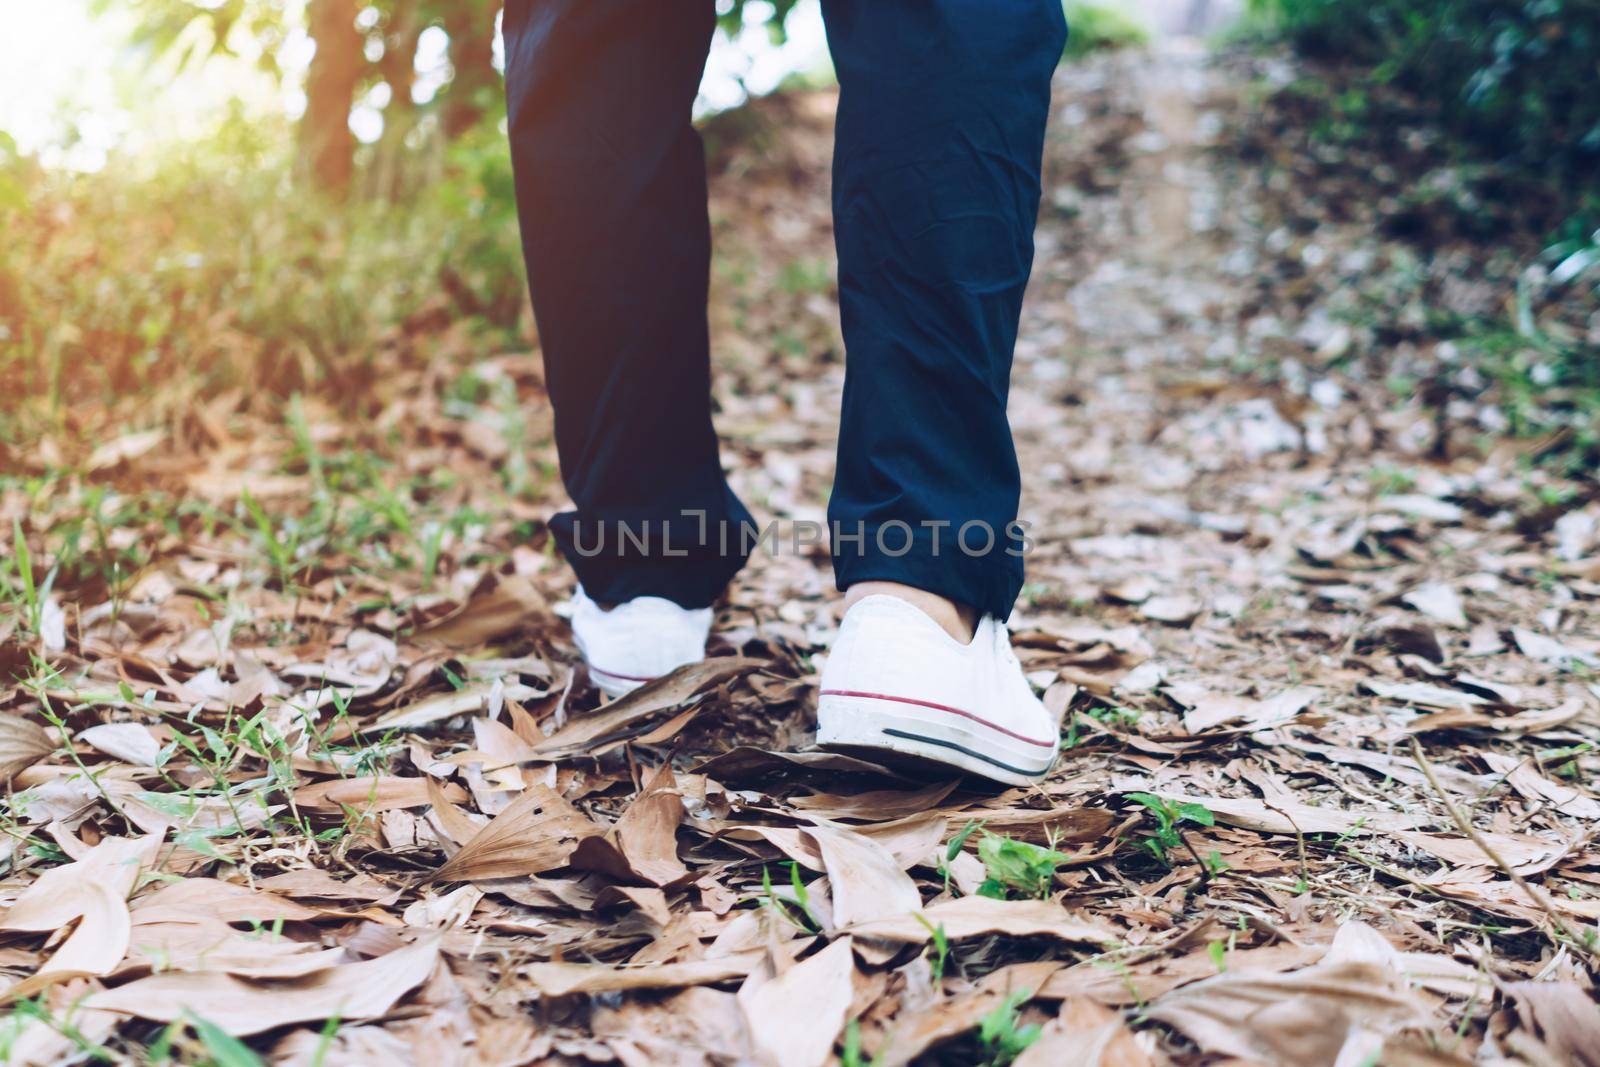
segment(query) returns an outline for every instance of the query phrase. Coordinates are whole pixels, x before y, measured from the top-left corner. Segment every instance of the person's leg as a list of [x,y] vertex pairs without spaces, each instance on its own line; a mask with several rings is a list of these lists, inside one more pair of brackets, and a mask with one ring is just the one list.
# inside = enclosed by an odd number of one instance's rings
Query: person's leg
[[725,483],[711,420],[706,306],[710,251],[703,148],[690,116],[715,23],[712,0],[509,0],[504,19],[509,128],[527,272],[545,363],[563,479],[577,508],[552,519],[552,533],[591,599],[605,604],[656,595],[691,609],[709,605],[743,563],[738,526],[750,517]]
[[1051,77],[1067,33],[1059,0],[822,0],[840,88],[833,189],[842,319],[847,365],[836,479],[830,505],[836,577],[840,589],[887,581],[923,591],[981,615],[1005,619],[1022,584],[1021,540],[1015,530],[1020,478],[1005,407],[1022,298],[1031,266]]
[[841,90],[834,171],[834,209],[847,372],[836,479],[830,506],[835,570],[848,607],[819,679],[817,742],[876,760],[909,758],[1011,784],[1033,784],[1048,774],[1059,750],[1059,725],[1031,689],[1003,626],[1022,581],[1021,541],[1014,531],[1020,480],[1006,409],[1011,360],[1032,255],[1050,80],[1065,41],[1060,0],[822,0]]

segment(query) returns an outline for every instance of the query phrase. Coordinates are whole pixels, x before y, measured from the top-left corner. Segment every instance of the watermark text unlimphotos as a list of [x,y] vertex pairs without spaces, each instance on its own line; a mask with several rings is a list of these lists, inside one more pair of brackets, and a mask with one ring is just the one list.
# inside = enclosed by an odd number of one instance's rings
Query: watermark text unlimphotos
[[988,557],[998,552],[1022,558],[1031,552],[1035,543],[1026,536],[1031,523],[1014,519],[999,530],[986,520],[924,520],[914,523],[897,519],[874,524],[830,522],[801,519],[772,520],[760,526],[753,522],[710,521],[704,511],[686,510],[680,520],[581,520],[572,524],[572,550],[582,557],[634,555],[667,558],[714,553],[749,555],[759,550],[771,556],[804,555],[826,545],[834,555],[873,555],[895,558],[915,552],[933,557],[953,552],[972,557]]

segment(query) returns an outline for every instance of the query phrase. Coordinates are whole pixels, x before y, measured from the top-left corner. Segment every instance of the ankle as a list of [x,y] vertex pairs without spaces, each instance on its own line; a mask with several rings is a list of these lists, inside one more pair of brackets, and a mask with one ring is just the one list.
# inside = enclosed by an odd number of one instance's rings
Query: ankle
[[906,601],[925,613],[954,639],[964,644],[970,643],[975,633],[978,615],[974,608],[913,586],[887,581],[865,581],[851,585],[846,592],[845,605],[846,610],[862,599],[872,595],[888,595]]

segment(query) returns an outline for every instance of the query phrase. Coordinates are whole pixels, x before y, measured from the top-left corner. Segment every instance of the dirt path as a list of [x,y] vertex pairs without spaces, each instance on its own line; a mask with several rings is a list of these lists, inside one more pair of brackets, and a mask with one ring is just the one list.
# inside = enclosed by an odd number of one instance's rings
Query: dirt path
[[[1354,225],[1297,234],[1269,219],[1271,170],[1235,151],[1245,84],[1188,37],[1167,37],[1153,50],[1065,68],[1059,77],[1036,264],[1013,375],[1012,418],[1026,483],[1022,512],[1038,545],[1013,625],[1050,703],[1067,709],[1071,747],[1047,793],[1054,802],[1091,802],[1132,789],[1193,798],[1215,813],[1216,829],[1191,828],[1194,850],[1225,875],[1204,885],[1199,868],[1098,867],[1061,875],[1071,902],[1133,918],[1132,944],[1165,944],[1138,968],[1186,974],[1222,922],[1271,970],[1296,965],[1272,957],[1284,945],[1323,946],[1342,929],[1354,947],[1344,991],[1304,1002],[1314,1013],[1340,1016],[1357,987],[1399,989],[1396,950],[1415,951],[1467,984],[1422,983],[1446,998],[1431,1022],[1378,1026],[1363,1053],[1386,1063],[1424,1052],[1404,1031],[1462,1028],[1442,1046],[1466,1057],[1482,1038],[1484,1016],[1467,991],[1485,974],[1556,977],[1589,996],[1584,947],[1560,943],[1600,917],[1589,837],[1600,806],[1577,786],[1583,772],[1540,767],[1537,753],[1586,751],[1600,728],[1594,506],[1572,513],[1567,540],[1523,505],[1534,486],[1508,451],[1448,464],[1430,457],[1433,418],[1344,356],[1352,342],[1330,305],[1302,278],[1332,256],[1353,271],[1394,251]],[[772,437],[753,441],[734,477],[777,516],[812,517],[824,491],[840,370],[785,361],[789,410],[781,456]],[[826,644],[832,621],[821,559],[758,561],[734,604],[774,603],[797,646]],[[1329,1030],[1182,1018],[1177,1028],[1205,1049],[1277,1062],[1313,1062],[1340,1042]],[[1535,901],[1494,866],[1497,849],[1545,851],[1561,876]],[[820,199],[804,224],[774,230],[815,242],[824,236]],[[1450,806],[1473,811],[1485,838],[1463,837]],[[1195,994],[1225,1015],[1242,986]],[[727,395],[734,422],[751,401]],[[1476,940],[1498,922],[1510,922],[1491,943]]]

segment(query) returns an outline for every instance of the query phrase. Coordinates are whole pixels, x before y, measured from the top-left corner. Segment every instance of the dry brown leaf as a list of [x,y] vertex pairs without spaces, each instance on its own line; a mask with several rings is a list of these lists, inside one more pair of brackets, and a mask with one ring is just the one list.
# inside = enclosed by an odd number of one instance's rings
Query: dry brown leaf
[[391,900],[398,895],[398,891],[364,874],[357,874],[354,878],[340,879],[325,871],[315,868],[301,868],[265,878],[255,882],[259,888],[296,899],[317,899],[371,902]]
[[734,1064],[748,1057],[749,1051],[744,1025],[735,994],[695,986],[655,1002],[632,997],[613,1008],[597,1004],[593,1010],[591,1026],[596,1036],[605,1038],[624,1067],[704,1067],[708,1064]]
[[1157,795],[1174,802],[1199,804],[1211,811],[1219,823],[1264,833],[1293,834],[1363,832],[1413,829],[1427,825],[1432,820],[1428,815],[1370,810],[1350,810],[1314,806],[1282,799],[1265,800],[1188,795],[1156,790]]
[[693,771],[724,781],[738,781],[754,777],[758,778],[772,773],[811,774],[822,776],[831,784],[840,772],[866,774],[891,779],[906,780],[905,775],[884,766],[842,754],[822,751],[783,752],[760,749],[749,746],[738,746],[695,765]]
[[1001,900],[980,896],[969,896],[942,901],[921,909],[921,919],[909,912],[860,924],[848,930],[854,936],[920,944],[932,939],[931,929],[943,928],[945,936],[953,941],[973,937],[997,934],[1016,937],[1045,936],[1076,943],[1109,944],[1117,939],[1113,932],[1077,917],[1057,902],[1034,900]]
[[1492,680],[1465,673],[1457,673],[1453,680],[1455,685],[1484,694],[1506,705],[1514,707],[1522,705],[1522,691],[1519,687],[1502,682]]
[[653,886],[611,885],[602,888],[596,899],[596,907],[608,907],[625,901],[638,909],[640,913],[664,929],[672,920],[672,913],[665,894],[661,889]]
[[[1547,915],[1540,901],[1531,898],[1521,885],[1500,876],[1497,868],[1481,867],[1444,868],[1423,880],[1429,889],[1441,895],[1461,900],[1495,913],[1511,916],[1534,925],[1546,925]],[[1600,921],[1600,899],[1569,896],[1563,893],[1541,893],[1541,897],[1557,912],[1589,922]]]
[[[6,1047],[7,1067],[54,1067],[76,1061],[83,1055],[84,1045],[104,1045],[122,1019],[112,1013],[75,1010],[75,1000],[83,991],[71,984],[45,991],[44,1012],[30,1017],[16,1013],[7,1018],[8,1030]],[[71,1017],[71,1027],[61,1026],[59,1020]]]
[[[1479,831],[1479,836],[1493,848],[1497,856],[1520,874],[1531,875],[1547,870],[1568,854],[1571,848],[1569,844],[1521,834],[1505,834]],[[1404,831],[1390,831],[1391,836],[1413,848],[1425,852],[1457,867],[1494,866],[1495,862],[1474,841],[1462,836]]]
[[496,879],[540,873],[562,866],[582,839],[603,831],[557,793],[542,785],[535,784],[461,846],[460,850],[429,877],[436,881]]
[[322,948],[319,942],[305,942],[241,932],[218,920],[204,919],[197,921],[137,921],[131,932],[126,964],[119,972],[156,969],[164,973],[176,971],[227,974],[249,978],[299,978],[329,969],[348,959],[343,948]]
[[427,791],[433,817],[437,820],[438,828],[450,838],[450,842],[458,845],[464,843],[475,835],[486,825],[475,821],[453,803],[440,784],[431,775],[427,777]]
[[867,1050],[882,1067],[905,1067],[933,1045],[977,1027],[982,1020],[1009,997],[1017,995],[1035,995],[1062,966],[1059,962],[1046,960],[1002,967],[979,980],[974,987],[953,997],[934,1001],[919,1011],[905,1012],[893,1022],[881,1038],[871,1043]]
[[439,942],[434,936],[370,960],[340,965],[294,980],[250,981],[227,975],[207,973],[158,974],[86,997],[85,1006],[167,1023],[193,1013],[235,1036],[246,1036],[290,1024],[337,1017],[342,1021],[359,1021],[385,1015],[404,995],[428,979],[439,959]]
[[848,795],[821,792],[789,798],[788,803],[795,808],[829,819],[853,819],[876,822],[887,821],[929,811],[950,795],[960,783],[959,778],[913,790],[877,790]]
[[1514,1004],[1525,1028],[1538,1037],[1549,1058],[1549,1067],[1600,1067],[1600,1006],[1595,1001],[1593,992],[1583,989],[1571,982],[1545,982],[1524,981],[1505,984],[1503,991]]
[[535,963],[524,966],[518,971],[535,993],[550,997],[647,989],[660,989],[712,984],[746,976],[762,961],[762,950],[751,950],[714,958],[641,966],[616,966],[603,964],[553,963]]
[[[1151,657],[1153,650],[1135,627],[1125,627],[1112,630],[1090,625],[1067,627],[1059,636],[1042,635],[1054,646],[1068,651],[1067,661],[1059,670],[1059,677],[1100,696],[1109,696],[1128,674]],[[1030,643],[1028,635],[1017,634],[1013,642],[1022,645]]]
[[758,1062],[767,1067],[820,1067],[830,1061],[834,1044],[844,1026],[853,999],[854,953],[849,937],[838,939],[825,949],[752,989],[741,989],[738,999]]
[[1577,818],[1589,820],[1600,820],[1600,801],[1574,787],[1557,782],[1540,773],[1531,759],[1519,759],[1499,753],[1484,751],[1478,755],[1496,775],[1504,776],[1506,783],[1520,795],[1527,799],[1542,803],[1547,803],[1562,813]]
[[74,737],[111,757],[136,766],[156,767],[162,745],[143,723],[103,723],[80,731]]
[[568,861],[574,868],[597,871],[624,882],[644,882],[658,887],[681,880],[688,872],[677,854],[676,832],[683,819],[683,801],[669,764],[663,764],[631,803],[620,819],[604,835],[584,838]]
[[1553,638],[1522,628],[1513,628],[1512,634],[1519,650],[1530,659],[1564,668],[1575,661],[1591,667],[1600,666],[1600,656],[1591,648],[1579,648],[1570,643],[1564,643]]
[[1563,726],[1584,714],[1586,704],[1580,699],[1574,699],[1556,707],[1547,709],[1532,709],[1508,716],[1495,716],[1481,711],[1463,708],[1442,711],[1419,717],[1406,725],[1406,732],[1419,734],[1436,730],[1459,729],[1482,729],[1512,736],[1527,734],[1534,735]]
[[[1121,968],[1109,968],[1093,959],[1055,974],[1039,994],[1046,999],[1069,999],[1073,997],[1087,997],[1103,1004],[1121,1006],[1140,1005],[1184,984],[1216,974],[1216,966],[1207,953],[1193,951],[1180,955],[1162,955]],[[1232,950],[1225,955],[1229,971],[1235,973],[1277,973],[1303,967],[1324,957],[1326,946],[1295,944],[1282,941],[1256,948]]]
[[[1346,746],[1316,744],[1299,737],[1273,737],[1270,743],[1283,745],[1301,751],[1314,753],[1336,763],[1364,768],[1381,779],[1392,779],[1424,789],[1429,785],[1426,776],[1414,760]],[[1445,765],[1435,765],[1434,773],[1448,790],[1469,797],[1478,797],[1496,786],[1497,780],[1493,775],[1476,775]],[[1493,753],[1481,753],[1484,758],[1494,757]]]
[[981,807],[948,812],[952,816],[960,820],[975,819],[991,832],[1040,844],[1069,844],[1100,840],[1110,831],[1117,820],[1113,813],[1103,808],[1064,806],[1049,808]]
[[94,449],[86,461],[86,468],[91,471],[101,471],[141,458],[150,452],[166,439],[167,433],[163,428],[129,433],[103,443]]
[[1156,595],[1162,586],[1149,574],[1137,574],[1106,587],[1103,591],[1107,598],[1127,604],[1138,604]]
[[1384,510],[1398,513],[1405,516],[1443,523],[1457,523],[1466,519],[1466,511],[1460,506],[1447,501],[1421,494],[1396,494],[1383,497],[1379,502]]
[[485,893],[473,885],[463,885],[448,893],[439,896],[427,895],[408,906],[401,915],[408,926],[440,929],[464,925]]
[[689,872],[678,856],[676,832],[684,817],[683,799],[670,764],[664,762],[607,834],[607,840],[612,841],[635,875],[656,886],[668,885],[684,877]]
[[1144,618],[1173,625],[1186,625],[1194,621],[1204,609],[1204,605],[1195,597],[1184,595],[1165,595],[1148,598],[1140,605],[1139,614]]
[[531,745],[520,737],[510,728],[492,719],[478,718],[473,720],[474,743],[477,753],[489,758],[485,768],[486,775],[496,788],[517,790],[524,787],[523,777],[516,765],[523,761],[537,758],[537,754]]
[[1389,682],[1378,679],[1367,679],[1361,684],[1378,696],[1404,704],[1433,708],[1460,710],[1486,705],[1491,702],[1482,696],[1420,682]]
[[821,873],[825,870],[820,853],[814,840],[804,835],[803,828],[729,824],[718,830],[719,834],[740,841],[764,841],[774,846],[789,859],[810,870]]
[[[295,806],[311,811],[338,812],[347,808],[362,812],[380,812],[397,809],[425,807],[435,802],[429,792],[432,779],[425,777],[380,776],[330,780],[301,788],[294,793]],[[449,801],[464,801],[468,794],[453,783],[438,787]]]
[[709,687],[765,666],[764,660],[733,657],[715,657],[689,664],[614,701],[595,713],[575,719],[534,747],[546,759],[558,759],[566,755],[583,753],[596,743],[624,736],[658,713],[676,708]]
[[[394,709],[359,727],[360,733],[415,729],[457,716],[484,710],[494,699],[529,700],[544,694],[525,685],[492,682],[470,685],[461,689],[434,695],[412,704]],[[330,739],[340,739],[340,730],[330,731]]]
[[800,831],[814,842],[829,878],[834,922],[840,929],[869,924],[876,920],[907,917],[921,911],[921,897],[916,885],[888,849],[878,842],[859,833],[840,827],[812,827]]
[[99,975],[110,973],[123,960],[128,948],[131,924],[126,898],[137,884],[139,876],[153,861],[161,839],[155,836],[137,839],[108,836],[73,862],[44,871],[0,918],[0,930],[39,932],[61,930],[76,921],[76,929],[34,975],[81,973]]
[[684,817],[683,798],[670,764],[664,762],[612,828],[610,835],[636,875],[657,886],[666,885],[684,877],[689,872],[678,856],[676,832]]
[[255,922],[269,924],[276,920],[307,921],[324,914],[272,893],[214,879],[192,877],[171,883],[138,898],[131,909],[135,924],[170,922],[198,922],[208,919],[223,923]]
[[1404,602],[1443,625],[1458,629],[1467,629],[1470,625],[1459,593],[1453,586],[1443,582],[1430,582],[1419,587],[1401,596]]
[[1310,686],[1296,686],[1264,700],[1254,700],[1242,697],[1208,692],[1191,686],[1176,685],[1167,687],[1168,693],[1188,708],[1183,717],[1184,728],[1191,734],[1198,734],[1224,727],[1234,727],[1246,730],[1262,730],[1282,725],[1292,720],[1322,695],[1321,690]]
[[1061,1067],[1070,1063],[1074,1067],[1154,1067],[1154,1061],[1143,1050],[1120,1016],[1094,1001],[1084,998],[1072,998],[1063,1002],[1058,1017],[1044,1025],[1038,1039],[1013,1062],[1013,1067]]
[[1340,943],[1354,940],[1341,931],[1326,959],[1310,967],[1286,974],[1262,975],[1228,972],[1170,991],[1151,1004],[1145,1014],[1182,1032],[1204,1051],[1236,1057],[1243,1060],[1317,1067],[1373,1062],[1388,1036],[1428,1023],[1431,1007],[1409,989],[1406,979],[1362,943],[1356,951],[1343,951]]
[[[399,1025],[388,1027],[376,1025],[340,1026],[333,1034],[324,1035],[319,1028],[304,1028],[293,1030],[274,1045],[268,1058],[269,1063],[283,1067],[369,1067],[376,1064],[450,1063],[448,1058],[424,1058],[429,1051]],[[440,1036],[448,1041],[450,1031],[440,1026]],[[493,1064],[510,1063],[488,1059]],[[495,1046],[497,1052],[505,1051],[502,1046]]]
[[483,645],[505,636],[525,632],[541,624],[549,625],[553,618],[546,600],[533,583],[521,575],[492,576],[475,589],[465,605],[452,615],[417,628],[416,635],[419,639],[435,641],[449,646],[465,648]]
[[18,773],[51,753],[56,746],[50,734],[40,725],[13,715],[0,715],[0,782],[8,782]]

